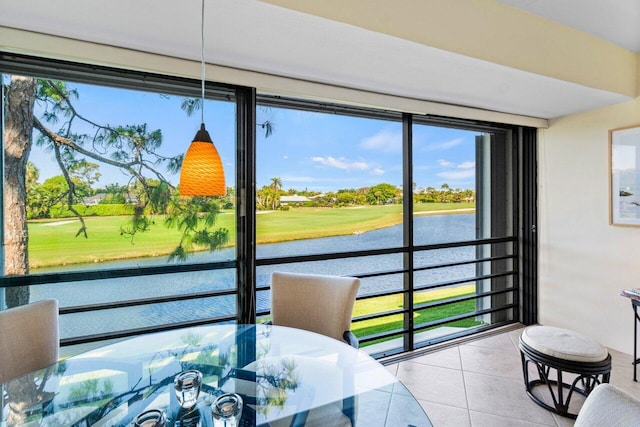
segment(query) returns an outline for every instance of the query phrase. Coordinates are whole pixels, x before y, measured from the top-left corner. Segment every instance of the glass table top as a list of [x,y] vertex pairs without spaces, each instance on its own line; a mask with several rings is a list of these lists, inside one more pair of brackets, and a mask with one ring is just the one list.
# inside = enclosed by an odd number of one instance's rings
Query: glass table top
[[[379,426],[431,426],[429,419],[411,393],[384,367],[365,353],[333,339],[314,333],[293,328],[265,325],[212,325],[139,336],[103,347],[61,361],[46,369],[31,373],[2,385],[4,404],[0,406],[0,414],[7,426],[129,426],[135,416],[146,410],[157,408],[166,412],[168,426],[213,426],[210,405],[217,396],[229,392],[239,394],[245,402],[240,426],[347,425],[374,427]],[[193,369],[200,371],[203,376],[202,388],[195,408],[186,411],[178,405],[173,386],[174,377],[180,372]]]

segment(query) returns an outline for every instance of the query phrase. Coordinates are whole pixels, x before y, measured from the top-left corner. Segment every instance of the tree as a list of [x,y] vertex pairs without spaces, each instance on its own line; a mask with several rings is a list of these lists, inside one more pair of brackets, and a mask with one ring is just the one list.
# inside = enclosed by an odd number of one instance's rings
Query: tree
[[116,184],[109,184],[102,190],[96,190],[97,193],[103,192],[106,196],[98,203],[103,204],[125,204],[127,201],[127,196],[129,192],[127,186],[123,186]]
[[273,177],[272,179],[271,177],[271,187],[275,190],[273,191],[279,192],[282,188],[283,185],[282,182],[281,178],[277,177]]
[[[64,197],[68,195],[69,191],[69,186],[63,175],[57,175],[47,179],[37,188],[47,204],[47,209],[56,204],[59,204],[63,201]],[[74,199],[74,203],[78,201]]]
[[[118,168],[129,176],[130,182],[139,193],[139,205],[126,232],[132,236],[147,229],[150,223],[146,216],[146,207],[156,211],[168,209],[176,190],[164,174],[179,171],[183,156],[165,157],[157,152],[162,143],[162,131],[149,129],[146,124],[114,126],[89,119],[76,110],[74,103],[80,95],[63,81],[12,76],[6,88],[4,137],[5,143],[5,274],[10,275],[25,275],[29,273],[27,215],[27,162],[32,145],[33,129],[37,131],[37,143],[51,151],[60,170],[65,184],[63,199],[67,206],[80,220],[78,234],[88,238],[86,225],[83,218],[72,206],[82,192],[83,184],[92,183],[99,177],[95,164],[107,164]],[[202,198],[191,200],[173,200],[169,225],[178,227],[183,235],[172,257],[183,257],[191,247],[204,245],[213,249],[224,243],[227,235],[224,229],[213,230],[216,201]],[[29,303],[29,287],[6,288],[6,302],[10,307]],[[34,115],[36,102],[44,111],[40,118]],[[203,212],[210,209],[205,215],[193,215],[194,211]]]
[[69,167],[69,174],[71,178],[77,185],[81,184],[86,188],[88,193],[91,193],[92,185],[98,181],[101,175],[99,171],[99,165],[85,160],[81,160]]
[[368,203],[374,205],[393,203],[397,201],[397,197],[399,192],[397,187],[387,183],[382,183],[377,185],[370,188],[367,193],[366,198]]
[[341,189],[336,192],[336,197],[338,205],[342,206],[355,205],[362,205],[366,203],[366,198],[364,195],[360,194],[354,189]]
[[[33,113],[36,96],[37,83],[35,79],[12,75],[10,84],[6,90],[5,103],[5,125],[4,132],[5,154],[5,186],[4,201],[5,231],[5,274],[10,275],[23,275],[29,273],[28,250],[28,237],[26,207],[26,175],[28,158],[32,147],[33,121]],[[29,300],[29,287],[15,287],[6,289],[6,304],[10,307],[26,304]]]
[[28,203],[26,207],[26,214],[28,219],[45,218],[48,212],[48,206],[46,201],[40,190],[40,187],[38,183],[40,173],[36,166],[31,162],[27,162],[26,169],[26,175],[25,182],[27,195],[26,199]]
[[267,186],[265,185],[260,189],[256,191],[256,205],[257,209],[264,210],[273,210],[277,209],[280,204],[280,194],[276,191],[272,185]]

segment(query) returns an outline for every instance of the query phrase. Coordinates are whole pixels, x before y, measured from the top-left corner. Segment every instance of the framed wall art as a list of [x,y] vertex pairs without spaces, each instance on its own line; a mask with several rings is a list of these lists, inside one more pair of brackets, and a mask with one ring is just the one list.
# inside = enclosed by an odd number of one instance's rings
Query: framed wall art
[[625,226],[640,226],[640,125],[610,130],[609,135],[610,208],[610,224]]

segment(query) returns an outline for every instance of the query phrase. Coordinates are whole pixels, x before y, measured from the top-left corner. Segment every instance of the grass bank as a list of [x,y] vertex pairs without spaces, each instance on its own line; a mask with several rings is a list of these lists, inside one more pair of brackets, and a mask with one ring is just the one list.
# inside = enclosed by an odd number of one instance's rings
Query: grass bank
[[[167,255],[175,248],[180,238],[179,231],[164,226],[164,217],[157,215],[151,228],[132,239],[120,233],[120,229],[127,226],[128,217],[86,217],[88,237],[75,236],[80,226],[79,221],[71,219],[29,222],[29,253],[31,269],[79,263],[98,263],[107,261]],[[402,206],[397,205],[336,208],[293,208],[287,211],[263,211],[258,214],[256,220],[258,244],[359,233],[402,223]],[[475,205],[471,203],[448,204],[440,203],[414,205],[414,214],[419,215],[454,213],[468,213],[473,211]],[[235,246],[235,216],[233,211],[224,211],[219,216],[219,226],[230,230],[230,246]]]
[[[474,299],[431,308],[414,312],[414,325],[418,327],[429,322],[467,313],[472,314],[476,308]],[[394,314],[385,317],[356,322],[351,326],[354,333],[358,337],[373,335],[403,328],[403,314]],[[403,294],[394,295],[357,300],[354,309],[354,317],[393,310],[403,308]],[[421,292],[414,294],[414,304],[418,305],[428,302],[443,301],[453,298],[473,294],[475,290],[475,285],[465,285],[451,288],[447,288]],[[464,327],[479,326],[482,322],[470,318],[449,323],[445,326]],[[375,344],[376,341],[367,344]]]

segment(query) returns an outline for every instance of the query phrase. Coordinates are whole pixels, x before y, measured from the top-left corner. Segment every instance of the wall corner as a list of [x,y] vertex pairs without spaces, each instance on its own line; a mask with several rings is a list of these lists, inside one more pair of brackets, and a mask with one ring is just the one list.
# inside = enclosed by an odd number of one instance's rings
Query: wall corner
[[639,98],[640,96],[640,52],[637,52],[636,55],[636,97]]

